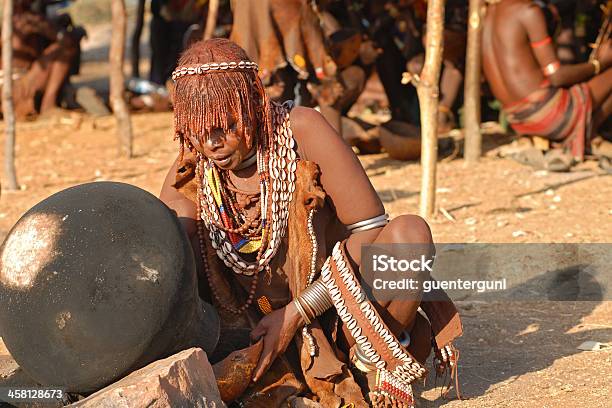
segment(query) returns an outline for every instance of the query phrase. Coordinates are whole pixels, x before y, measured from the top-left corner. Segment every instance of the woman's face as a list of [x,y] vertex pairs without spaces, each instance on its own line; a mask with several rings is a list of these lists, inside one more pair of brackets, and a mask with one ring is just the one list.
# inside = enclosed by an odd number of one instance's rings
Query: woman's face
[[210,134],[206,139],[202,137],[199,138],[194,135],[189,135],[189,140],[195,149],[200,153],[214,162],[220,169],[230,170],[236,168],[242,161],[248,157],[249,151],[244,133],[244,129],[239,129],[237,123],[236,119],[232,114],[228,113],[228,129],[226,133],[222,128],[212,128]]

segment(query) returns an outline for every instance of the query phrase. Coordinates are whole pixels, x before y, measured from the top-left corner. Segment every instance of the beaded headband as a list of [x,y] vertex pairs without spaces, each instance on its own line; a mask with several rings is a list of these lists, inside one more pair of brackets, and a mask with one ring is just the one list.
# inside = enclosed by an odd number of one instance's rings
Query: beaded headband
[[258,66],[255,62],[247,61],[242,61],[238,62],[209,63],[191,67],[180,67],[173,71],[172,78],[174,80],[186,75],[200,75],[211,72],[220,71],[253,69],[256,73],[258,70]]

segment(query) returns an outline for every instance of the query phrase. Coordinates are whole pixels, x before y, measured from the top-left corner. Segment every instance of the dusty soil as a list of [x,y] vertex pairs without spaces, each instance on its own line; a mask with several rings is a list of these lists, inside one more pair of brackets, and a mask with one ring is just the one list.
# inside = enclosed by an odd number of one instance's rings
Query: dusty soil
[[[423,394],[423,406],[473,407],[514,406],[541,408],[567,406],[611,407],[612,394],[609,380],[612,369],[612,350],[592,352],[579,351],[576,347],[586,340],[612,342],[612,302],[570,302],[488,303],[465,301],[459,303],[464,323],[465,333],[458,343],[461,352],[460,379],[466,401],[448,401],[440,397],[441,388],[433,388],[434,379],[430,378]],[[487,140],[488,155],[477,165],[467,167],[461,159],[438,164],[437,206],[441,211],[429,220],[436,242],[609,242],[612,235],[612,177],[601,172],[594,163],[586,163],[565,174],[536,172],[511,161],[494,157],[495,147],[501,139],[490,136]],[[172,137],[172,113],[141,114],[133,116],[134,140],[134,159],[118,158],[115,122],[112,117],[93,118],[74,113],[17,125],[17,168],[21,191],[3,191],[0,200],[0,237],[4,236],[24,212],[39,201],[57,191],[76,184],[100,180],[125,181],[157,194],[167,170],[176,156],[177,146]],[[390,213],[394,215],[417,212],[420,186],[420,168],[418,163],[393,161],[380,154],[361,157],[363,165]],[[90,64],[84,75],[105,71],[104,63]]]

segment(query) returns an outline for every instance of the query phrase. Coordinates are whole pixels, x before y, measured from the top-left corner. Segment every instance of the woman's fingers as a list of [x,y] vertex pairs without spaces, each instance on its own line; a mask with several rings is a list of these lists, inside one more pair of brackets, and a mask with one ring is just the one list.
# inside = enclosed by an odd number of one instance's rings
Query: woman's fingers
[[264,347],[257,366],[254,371],[253,379],[253,383],[259,380],[269,367],[275,356],[274,349],[274,345],[270,338],[264,338]]
[[251,332],[250,337],[252,341],[256,341],[267,333],[267,328],[266,326],[262,324],[263,320],[259,322],[259,323]]

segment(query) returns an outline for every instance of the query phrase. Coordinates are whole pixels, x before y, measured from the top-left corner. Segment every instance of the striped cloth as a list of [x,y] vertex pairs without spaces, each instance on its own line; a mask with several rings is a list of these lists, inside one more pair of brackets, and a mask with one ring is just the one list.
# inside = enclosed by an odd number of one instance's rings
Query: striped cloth
[[584,159],[585,149],[590,138],[592,106],[590,91],[586,83],[577,84],[569,88],[555,88],[546,79],[539,88],[523,99],[505,107],[504,110],[513,129],[518,133],[524,135],[544,137],[567,149],[576,160],[580,161]]

